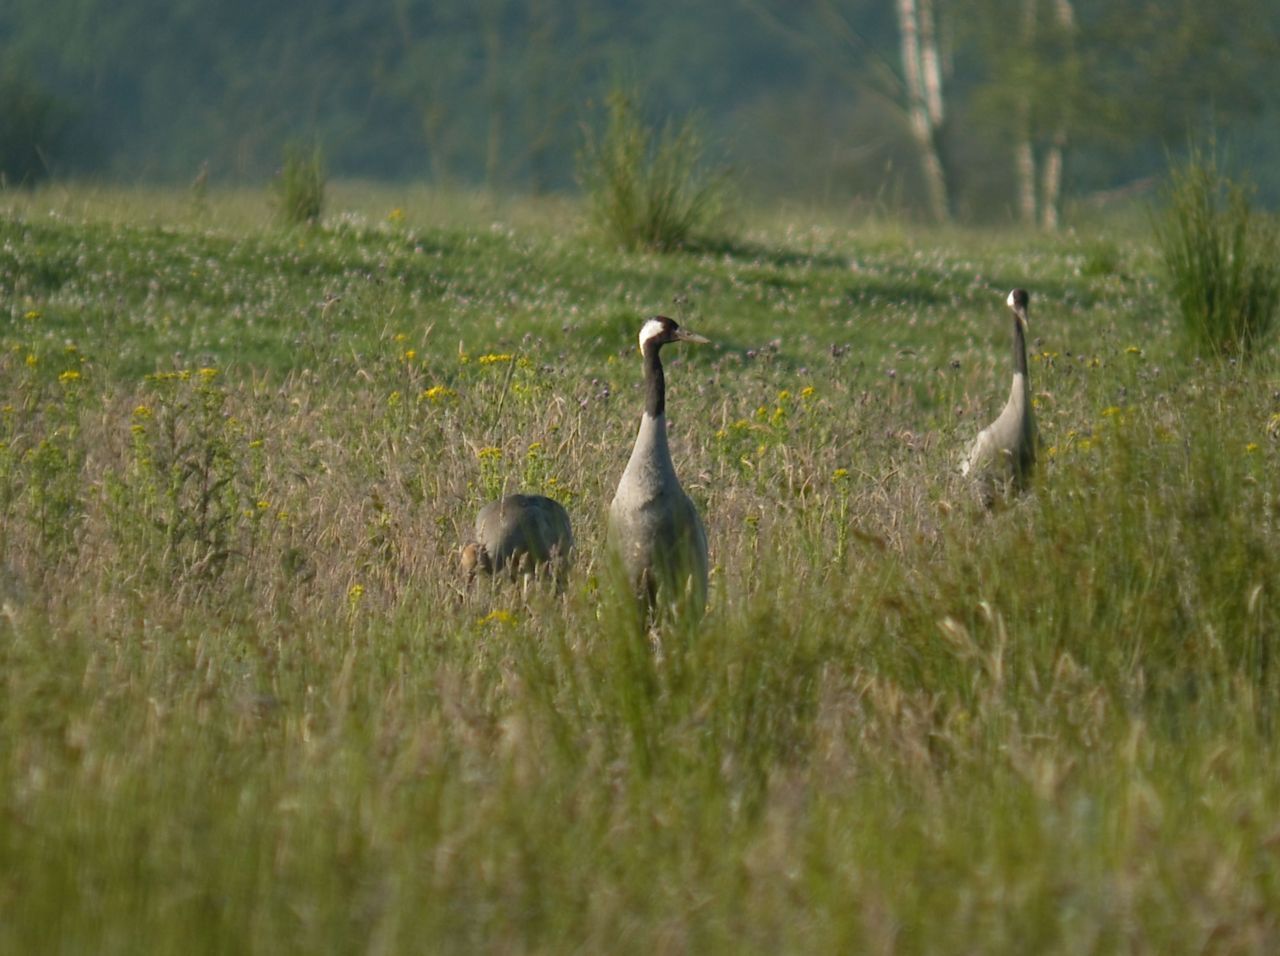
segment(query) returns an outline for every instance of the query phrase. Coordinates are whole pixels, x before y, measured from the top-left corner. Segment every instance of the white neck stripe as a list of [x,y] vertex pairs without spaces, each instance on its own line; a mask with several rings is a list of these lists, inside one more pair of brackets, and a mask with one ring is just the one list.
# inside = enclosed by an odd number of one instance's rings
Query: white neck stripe
[[656,319],[648,319],[640,330],[638,338],[640,346],[642,350],[647,342],[664,334],[666,330],[664,323]]

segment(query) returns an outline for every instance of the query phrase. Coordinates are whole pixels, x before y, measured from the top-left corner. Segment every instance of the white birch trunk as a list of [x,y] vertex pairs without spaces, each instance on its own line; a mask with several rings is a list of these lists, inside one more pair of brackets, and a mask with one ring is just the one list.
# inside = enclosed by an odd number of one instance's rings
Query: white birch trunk
[[921,70],[926,106],[931,123],[935,132],[941,129],[945,120],[941,63],[937,34],[933,0],[918,0],[920,56]]
[[[1061,115],[1046,153],[1043,165],[1040,200],[1041,210],[1041,227],[1047,231],[1056,231],[1060,226],[1061,194],[1065,151],[1068,143],[1068,134],[1065,116]],[[1058,28],[1063,31],[1065,35],[1069,58],[1074,56],[1074,41],[1075,19],[1071,0],[1054,0],[1054,13]]]
[[[1037,176],[1035,152],[1032,137],[1032,106],[1029,92],[1023,89],[1018,95],[1016,110],[1016,130],[1013,149],[1019,219],[1024,225],[1035,226],[1038,217],[1037,198]],[[1023,0],[1022,39],[1027,56],[1030,57],[1036,34],[1036,0]]]
[[[916,0],[896,0],[901,38],[903,66],[907,90],[907,109],[910,127],[918,148],[931,216],[937,223],[949,220],[949,204],[944,169],[938,149],[938,127],[931,114],[930,97],[936,95],[936,113],[940,119],[942,112],[941,78],[936,39],[932,18],[932,0],[920,0],[929,14],[929,52],[923,55],[921,49],[922,36],[920,10]],[[932,78],[929,83],[937,85],[932,94],[926,88],[926,59],[931,61]]]
[[1066,137],[1065,130],[1060,127],[1046,152],[1043,163],[1040,204],[1041,208],[1041,225],[1044,230],[1052,232],[1059,228],[1063,161]]
[[1020,109],[1020,133],[1015,142],[1014,149],[1014,162],[1017,193],[1017,207],[1020,221],[1026,225],[1035,226],[1037,219],[1037,188],[1036,165],[1034,150],[1029,134],[1029,118],[1026,110]]

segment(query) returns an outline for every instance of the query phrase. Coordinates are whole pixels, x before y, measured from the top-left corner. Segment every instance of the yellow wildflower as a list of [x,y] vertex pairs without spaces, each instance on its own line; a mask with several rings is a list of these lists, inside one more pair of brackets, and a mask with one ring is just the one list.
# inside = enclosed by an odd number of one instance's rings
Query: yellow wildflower
[[354,610],[360,603],[365,593],[365,589],[362,584],[356,583],[349,588],[347,597],[350,607]]
[[213,367],[203,367],[199,369],[198,373],[201,379],[206,383],[211,382],[220,374],[218,369]]
[[777,398],[778,402],[785,402],[789,400],[791,396],[789,390],[784,390],[779,391]]
[[478,450],[477,457],[482,461],[486,461],[501,458],[502,454],[502,450],[495,446],[488,446]]
[[482,625],[497,624],[511,625],[515,623],[515,617],[511,612],[503,609],[495,609],[479,621]]
[[25,364],[30,368],[34,368],[38,366],[39,360],[35,354],[29,353],[25,359]]
[[1256,453],[1259,449],[1259,444],[1255,442],[1249,442],[1245,447],[1245,452],[1249,454]]
[[402,332],[398,332],[393,337],[393,341],[398,344],[405,342],[408,338],[406,334]]
[[420,401],[425,401],[438,402],[454,396],[455,392],[451,389],[442,385],[437,385],[426,389],[420,393]]
[[477,361],[482,365],[511,362],[514,357],[509,353],[489,353],[479,357]]
[[404,359],[411,362],[415,359],[417,354],[415,349],[407,349],[403,354]]
[[802,399],[809,399],[813,397],[815,393],[815,390],[813,386],[807,386],[802,389],[801,394]]
[[1142,349],[1135,345],[1131,345],[1125,349],[1127,354],[1134,355],[1142,355]]
[[832,479],[835,481],[842,481],[847,480],[849,473],[848,468],[840,467],[834,470],[832,474]]
[[77,381],[82,377],[78,370],[71,369],[62,372],[59,376],[59,382],[65,384]]
[[401,392],[398,390],[394,390],[388,395],[387,402],[388,406],[394,408],[399,406],[401,399]]
[[142,404],[136,406],[132,413],[134,418],[150,418],[153,413],[149,406]]
[[42,313],[38,310],[33,309],[27,311],[24,316],[27,321],[35,321],[41,318]]
[[398,224],[404,220],[405,216],[404,210],[397,206],[391,210],[387,217],[389,222]]

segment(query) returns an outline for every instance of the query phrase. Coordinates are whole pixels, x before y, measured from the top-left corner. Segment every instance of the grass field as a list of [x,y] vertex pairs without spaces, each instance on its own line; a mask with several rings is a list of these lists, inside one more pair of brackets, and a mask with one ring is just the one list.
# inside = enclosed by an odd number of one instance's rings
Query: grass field
[[[571,203],[514,203],[347,186],[319,230],[276,229],[261,194],[215,194],[198,207],[182,192],[60,189],[0,196],[0,947],[14,953],[459,951],[544,952],[1264,953],[1280,950],[1280,664],[1269,661],[1280,618],[1280,374],[1273,349],[1246,367],[1198,362],[1181,353],[1144,230],[1098,226],[1061,236],[934,231],[784,211],[739,222],[739,239],[672,256],[618,255],[581,233]],[[635,331],[650,313],[667,312],[716,343],[664,351],[676,469],[707,520],[713,564],[710,612],[697,629],[665,633],[660,661],[603,569],[603,518],[642,410]],[[551,493],[570,508],[581,552],[566,595],[461,585],[455,554],[482,502],[514,489]],[[1034,493],[988,516],[955,474],[963,451],[1008,394],[1010,322],[1002,300],[1014,284],[1031,289],[1032,384],[1043,445]]]

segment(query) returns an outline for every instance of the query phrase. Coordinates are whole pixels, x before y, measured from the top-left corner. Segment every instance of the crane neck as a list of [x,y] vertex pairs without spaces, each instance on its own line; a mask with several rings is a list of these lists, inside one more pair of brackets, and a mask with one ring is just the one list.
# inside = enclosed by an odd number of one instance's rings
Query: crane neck
[[659,354],[661,343],[649,342],[644,345],[643,350],[646,395],[645,400],[645,410],[648,415],[655,418],[663,415],[665,411],[665,377]]
[[1014,321],[1013,352],[1013,366],[1015,374],[1022,374],[1024,381],[1029,381],[1029,377],[1025,336],[1025,330],[1022,322],[1015,316]]

